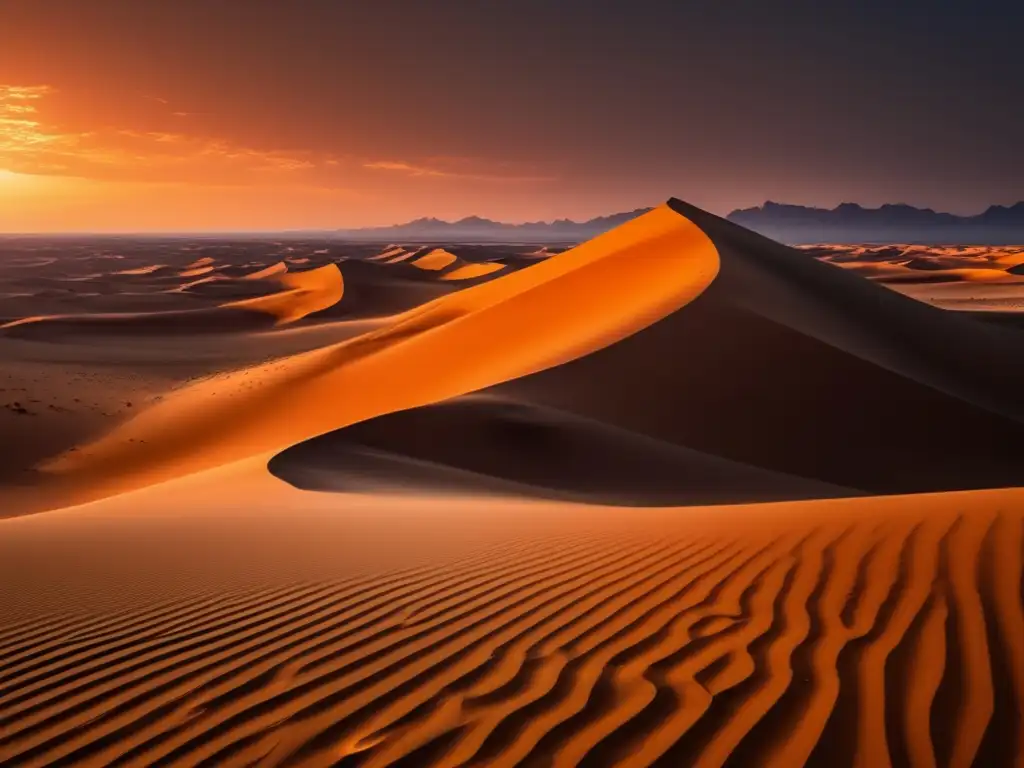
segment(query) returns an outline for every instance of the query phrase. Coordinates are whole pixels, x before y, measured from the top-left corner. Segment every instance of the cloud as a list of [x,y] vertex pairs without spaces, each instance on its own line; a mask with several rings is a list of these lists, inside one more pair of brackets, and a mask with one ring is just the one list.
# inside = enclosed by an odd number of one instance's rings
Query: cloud
[[398,161],[376,161],[364,163],[363,167],[372,170],[379,170],[401,172],[413,176],[421,176],[448,177],[454,175],[436,169],[423,166],[419,166],[404,162]]
[[69,130],[47,122],[43,113],[46,99],[57,91],[48,86],[24,86],[0,85],[0,168],[24,174],[73,176],[105,180],[239,184],[289,181],[289,177],[309,183],[308,173],[323,165],[327,158],[300,151],[255,149],[221,138],[168,131],[98,128],[87,130]]
[[370,170],[404,174],[411,177],[426,177],[473,181],[516,183],[537,183],[554,181],[557,177],[535,173],[508,163],[498,163],[475,158],[428,158],[422,162],[409,162],[402,160],[381,160],[365,162],[363,168]]
[[395,194],[395,180],[413,179],[488,184],[537,184],[555,180],[525,165],[477,158],[445,157],[371,159],[340,153],[278,148],[256,148],[228,138],[203,134],[200,121],[184,120],[195,113],[176,110],[165,98],[135,94],[132,98],[160,104],[159,114],[146,113],[144,119],[148,126],[98,124],[93,114],[111,115],[110,110],[83,108],[80,100],[72,114],[90,114],[89,121],[72,126],[54,116],[60,114],[57,90],[47,85],[21,86],[0,84],[0,168],[21,174],[72,177],[102,181],[202,184],[206,186],[273,185]]

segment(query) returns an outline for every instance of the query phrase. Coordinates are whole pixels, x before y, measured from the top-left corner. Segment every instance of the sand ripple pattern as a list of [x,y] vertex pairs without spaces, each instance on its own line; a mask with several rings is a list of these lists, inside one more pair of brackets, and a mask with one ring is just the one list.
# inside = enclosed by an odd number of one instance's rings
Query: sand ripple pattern
[[489,765],[772,766],[1021,766],[1024,693],[1024,617],[1021,610],[1023,519],[1018,513],[930,510],[922,499],[920,512],[830,518],[810,514],[787,526],[690,526],[667,517],[663,530],[645,524],[628,536],[597,530],[578,535],[538,535],[441,565],[362,577],[237,591],[77,619],[41,619],[0,628],[0,763],[6,766],[79,765],[132,766],[478,766]]

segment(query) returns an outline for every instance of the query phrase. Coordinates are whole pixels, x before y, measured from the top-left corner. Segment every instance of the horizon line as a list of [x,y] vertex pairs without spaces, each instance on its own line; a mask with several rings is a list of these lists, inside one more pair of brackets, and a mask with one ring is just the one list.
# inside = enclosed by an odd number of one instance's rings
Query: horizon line
[[[361,232],[398,228],[426,220],[449,225],[457,224],[468,219],[477,219],[504,226],[519,227],[533,225],[542,226],[565,222],[576,224],[585,224],[593,220],[631,213],[647,211],[656,206],[642,206],[636,208],[595,216],[582,220],[570,219],[566,217],[515,222],[504,221],[473,214],[450,220],[426,214],[399,223],[347,227],[340,226],[279,229],[192,229],[170,230],[161,229],[73,230],[40,230],[32,231],[0,230],[0,237],[8,238],[19,237],[157,237],[267,235],[331,234]],[[959,214],[906,203],[884,203],[873,207],[850,201],[843,201],[830,208],[825,206],[788,203],[767,199],[762,203],[744,208],[739,206],[720,216],[727,218],[734,213],[764,209],[768,204],[834,212],[843,207],[856,207],[870,211],[877,211],[887,207],[904,207],[962,218],[968,218],[980,215],[994,208],[1011,209],[1018,206],[1024,206],[1024,199],[1008,204],[991,203],[975,214]],[[665,204],[671,200],[683,200],[673,196],[658,204]]]

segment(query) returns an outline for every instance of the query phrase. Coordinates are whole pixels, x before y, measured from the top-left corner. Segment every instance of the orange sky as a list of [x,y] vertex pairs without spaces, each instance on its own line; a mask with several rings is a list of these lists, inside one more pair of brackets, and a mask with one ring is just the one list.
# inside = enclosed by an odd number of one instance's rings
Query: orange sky
[[427,198],[433,201],[436,213],[456,215],[489,196],[501,195],[506,213],[516,217],[517,200],[523,217],[537,213],[529,197],[558,179],[522,165],[449,157],[409,160],[388,156],[355,156],[317,150],[255,148],[205,131],[192,116],[161,97],[136,95],[132,118],[119,124],[99,120],[68,99],[53,85],[0,85],[0,231],[244,230],[336,227],[344,223],[369,224],[394,222]]
[[477,215],[513,222],[567,217],[580,219],[653,205],[675,195],[719,213],[772,200],[811,205],[906,203],[966,214],[1024,199],[1024,101],[1017,99],[1019,58],[1013,13],[1024,22],[1024,4],[988,15],[971,3],[833,1],[797,14],[773,2],[683,3],[678,0],[519,0],[512,2],[393,0],[0,0],[0,231],[209,231],[337,228],[394,223],[422,216],[447,218]]

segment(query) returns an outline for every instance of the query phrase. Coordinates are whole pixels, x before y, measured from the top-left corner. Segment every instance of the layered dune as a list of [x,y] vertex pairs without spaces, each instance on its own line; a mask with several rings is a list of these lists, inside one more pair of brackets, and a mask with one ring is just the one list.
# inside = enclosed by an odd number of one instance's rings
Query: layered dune
[[[50,465],[55,485],[66,485],[71,499],[86,499],[175,477],[288,446],[318,434],[381,414],[442,400],[561,363],[624,338],[691,300],[713,280],[718,268],[717,254],[703,231],[665,206],[565,254],[496,280],[448,295],[396,317],[389,325],[354,340],[203,383],[167,398],[94,445],[86,446]],[[421,371],[414,384],[396,371]],[[570,308],[559,298],[567,291],[576,297]],[[339,397],[338,392],[359,392],[357,397]]]
[[[251,297],[221,303],[214,307],[160,311],[156,312],[92,313],[30,316],[0,324],[0,331],[12,335],[46,336],[87,334],[108,331],[146,334],[162,332],[202,331],[220,333],[230,330],[259,328],[263,324],[252,313],[273,317],[278,324],[287,324],[328,308],[340,301],[344,292],[344,283],[338,267],[332,264],[302,272],[287,273],[281,264],[238,278],[243,281],[274,279],[283,289]],[[220,278],[202,278],[177,286],[174,290],[180,292]],[[201,267],[206,272],[213,267]]]
[[435,271],[439,271],[444,269],[457,261],[457,257],[453,254],[443,249],[433,249],[428,253],[412,261],[412,265],[424,270]]
[[820,259],[882,283],[904,294],[944,308],[983,311],[1014,311],[1024,307],[1024,281],[1020,276],[1021,265],[1024,261],[1024,248],[977,246],[936,247],[932,246],[825,246],[809,246],[803,249]]
[[[165,394],[104,434],[44,463],[43,483],[0,499],[12,511],[52,510],[0,523],[0,765],[571,766],[1024,766],[1024,489],[1024,375],[1019,328],[938,309],[674,200],[583,245],[555,255],[466,261],[453,250],[395,246],[300,273],[272,271],[286,291],[231,302],[226,309],[290,324],[289,329],[224,337],[277,349],[266,362],[236,363]],[[889,268],[867,252],[849,252],[849,262]],[[345,316],[376,317],[365,327],[328,320]]]
[[222,305],[226,308],[247,309],[266,313],[275,317],[278,323],[283,324],[294,322],[308,315],[327,309],[340,301],[344,292],[344,282],[342,274],[336,265],[331,264],[317,269],[294,273],[279,273],[275,279],[285,287],[284,291],[254,298],[241,300]]
[[445,273],[440,279],[448,281],[473,279],[495,273],[507,268],[503,262],[485,262],[465,264]]

